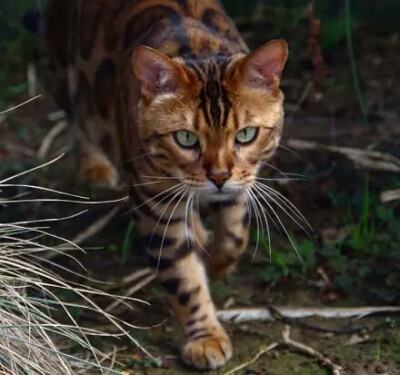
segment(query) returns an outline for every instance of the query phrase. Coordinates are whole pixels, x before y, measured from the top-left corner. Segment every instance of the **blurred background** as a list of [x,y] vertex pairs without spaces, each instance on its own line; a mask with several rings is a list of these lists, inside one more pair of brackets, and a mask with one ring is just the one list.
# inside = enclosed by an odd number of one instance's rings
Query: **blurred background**
[[[224,5],[252,50],[272,38],[284,38],[289,42],[290,57],[281,83],[285,98],[286,122],[281,146],[264,176],[276,180],[271,186],[292,202],[309,221],[313,231],[297,226],[298,214],[281,202],[280,216],[286,230],[279,223],[272,229],[272,250],[265,232],[254,225],[251,248],[234,273],[226,279],[211,283],[218,309],[242,307],[265,307],[269,304],[318,307],[400,305],[400,2],[396,0],[303,0],[224,0]],[[51,166],[17,179],[20,184],[36,185],[101,199],[116,198],[115,193],[93,188],[76,179],[73,144],[65,122],[51,98],[43,89],[45,54],[41,37],[40,14],[45,6],[45,1],[21,0],[0,0],[0,181],[65,153],[63,158]],[[156,283],[129,276],[146,267],[143,247],[126,207],[121,206],[120,212],[107,220],[103,230],[87,236],[82,246],[92,249],[89,256],[76,255],[87,268],[86,274],[109,283],[105,289],[122,294],[130,293],[152,303],[152,307],[138,308],[131,314],[122,303],[114,308],[113,312],[142,326],[158,324],[171,315],[164,295]],[[400,374],[400,333],[396,328],[397,316],[376,317],[367,322],[316,320],[307,323],[334,329],[330,334],[320,334],[317,329],[299,329],[297,336],[328,353],[342,364],[348,374]],[[181,370],[175,359],[173,333],[177,328],[173,320],[169,319],[161,327],[133,333],[159,360],[150,360],[128,343],[118,344],[118,357],[129,374],[188,374],[189,370]],[[238,361],[250,358],[260,345],[279,337],[282,326],[277,323],[249,322],[241,325],[233,324],[228,326],[237,345]],[[282,353],[254,364],[246,374],[330,374],[329,370],[318,365],[314,359],[295,354]],[[36,219],[71,215],[82,209],[82,203],[43,202],[2,206],[0,194],[0,224],[25,218]],[[58,222],[50,230],[71,240],[111,212],[109,204],[90,206],[90,210],[72,221]],[[3,187],[2,196],[43,198],[47,194],[30,191],[23,187]],[[75,317],[86,324],[101,324],[82,309],[74,309]],[[365,326],[355,340],[344,327]],[[54,261],[74,269],[76,263],[59,255]],[[38,95],[42,96],[13,111],[8,109]],[[64,292],[60,297],[73,301],[76,296]],[[111,348],[117,344],[101,342]]]

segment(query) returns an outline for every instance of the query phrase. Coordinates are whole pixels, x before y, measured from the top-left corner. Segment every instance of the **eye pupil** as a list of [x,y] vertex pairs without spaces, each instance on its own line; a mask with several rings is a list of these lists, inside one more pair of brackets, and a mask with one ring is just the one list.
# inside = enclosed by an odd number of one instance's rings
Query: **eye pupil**
[[183,148],[190,149],[195,147],[198,143],[198,137],[193,133],[189,131],[184,130],[180,130],[173,133],[173,137],[178,145]]

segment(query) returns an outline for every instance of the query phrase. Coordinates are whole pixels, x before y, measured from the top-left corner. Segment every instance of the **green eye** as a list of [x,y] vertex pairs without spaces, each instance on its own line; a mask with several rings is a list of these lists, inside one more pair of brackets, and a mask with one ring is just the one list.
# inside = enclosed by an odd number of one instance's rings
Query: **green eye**
[[240,144],[248,144],[255,140],[258,134],[258,128],[256,127],[246,127],[237,133],[236,138],[236,142]]
[[174,138],[178,145],[184,148],[194,148],[198,143],[198,137],[193,133],[189,131],[184,130],[180,130],[173,133]]

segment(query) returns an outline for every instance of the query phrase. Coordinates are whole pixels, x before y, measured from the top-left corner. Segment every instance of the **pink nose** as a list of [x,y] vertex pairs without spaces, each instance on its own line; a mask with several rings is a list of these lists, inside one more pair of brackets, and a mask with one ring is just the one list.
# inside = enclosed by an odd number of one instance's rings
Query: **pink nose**
[[210,173],[208,176],[209,180],[213,182],[219,190],[220,189],[221,189],[225,182],[231,177],[231,173],[227,171],[223,171],[225,172],[217,173]]

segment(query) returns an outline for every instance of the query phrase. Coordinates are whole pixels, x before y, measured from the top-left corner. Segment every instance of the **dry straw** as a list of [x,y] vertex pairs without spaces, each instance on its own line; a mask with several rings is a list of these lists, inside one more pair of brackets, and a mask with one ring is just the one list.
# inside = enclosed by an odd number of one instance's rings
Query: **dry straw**
[[[65,218],[12,222],[0,222],[0,373],[18,375],[74,375],[80,373],[120,373],[103,365],[104,355],[92,345],[92,340],[97,337],[124,337],[139,345],[129,332],[134,327],[100,308],[92,299],[96,296],[108,297],[119,303],[129,304],[133,299],[117,297],[93,288],[68,282],[58,275],[57,268],[67,270],[54,262],[40,255],[51,252],[66,252],[79,247],[72,242],[50,233],[48,225],[52,222],[69,219]],[[81,326],[71,312],[71,308],[89,310],[100,315],[117,329],[118,334],[109,334]],[[0,205],[6,213],[22,200],[18,197],[2,197],[1,189],[12,186],[20,177],[56,162],[59,158],[40,166],[0,181]],[[30,185],[17,185],[28,189],[43,190],[50,194],[57,194],[76,204],[90,203],[83,197]],[[74,291],[79,302],[72,303],[59,299],[60,291]],[[53,317],[55,311],[62,311],[65,321],[61,324]],[[33,204],[54,199],[23,199]],[[76,349],[67,351],[60,351],[61,346]],[[47,246],[50,242],[57,245]],[[86,212],[82,211],[72,217]]]

